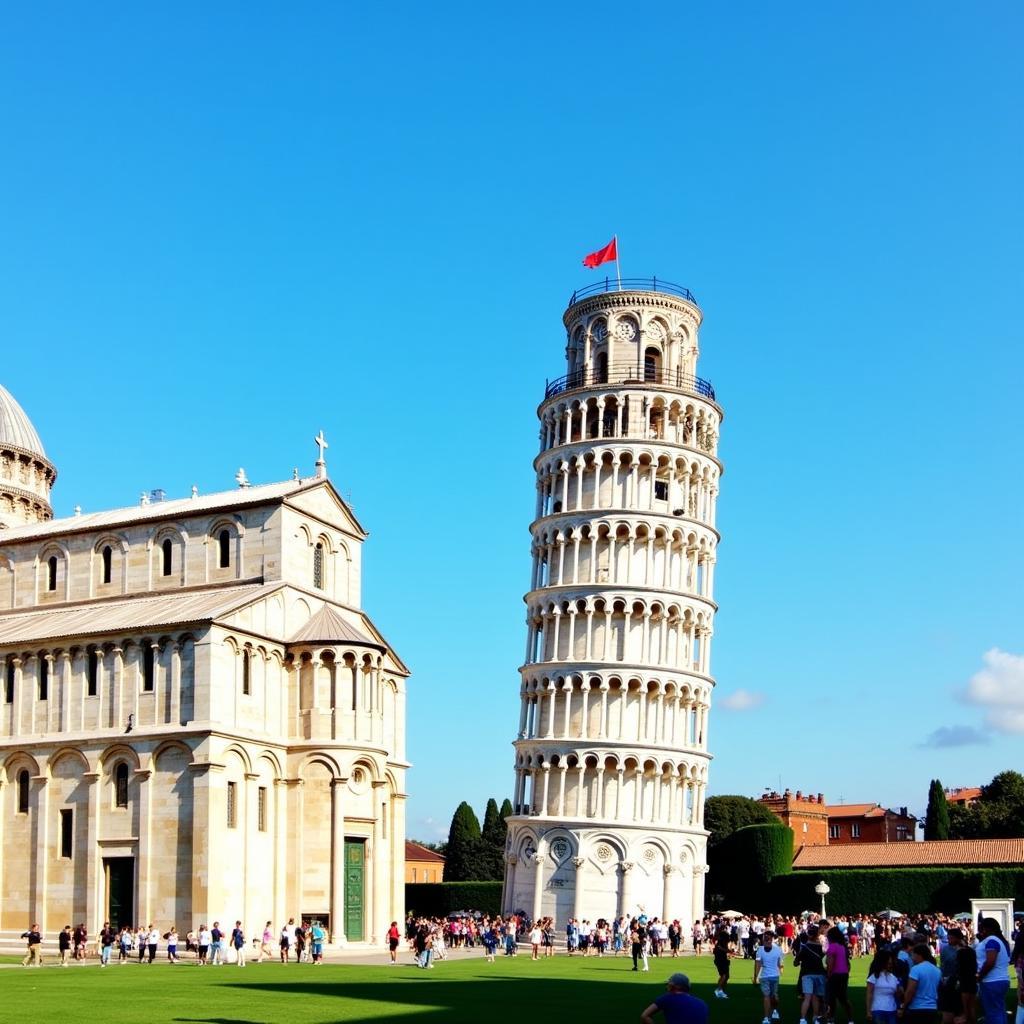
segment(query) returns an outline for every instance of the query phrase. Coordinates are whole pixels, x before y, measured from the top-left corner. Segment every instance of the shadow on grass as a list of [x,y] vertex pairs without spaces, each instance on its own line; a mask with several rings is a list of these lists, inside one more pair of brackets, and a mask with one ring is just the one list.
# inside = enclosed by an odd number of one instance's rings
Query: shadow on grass
[[[259,983],[233,982],[229,987],[296,997],[294,1019],[319,1024],[371,1024],[375,1022],[474,1024],[532,1019],[545,1022],[566,1022],[596,1019],[615,1023],[636,1021],[647,1004],[665,991],[664,976],[653,972],[642,980],[634,976],[631,983],[610,980],[551,978],[461,978],[448,980],[416,974],[394,974],[382,983],[313,981]],[[302,996],[343,1000],[336,1013],[321,1018],[322,1010],[310,1007],[303,1013]],[[750,1019],[751,1011],[745,1000],[733,1000],[731,1012],[713,1013],[721,1022]],[[200,1021],[204,1024],[240,1024],[244,1022],[222,1018],[175,1018],[179,1021]],[[694,994],[708,1002],[722,1004],[712,998],[712,985],[694,986]]]

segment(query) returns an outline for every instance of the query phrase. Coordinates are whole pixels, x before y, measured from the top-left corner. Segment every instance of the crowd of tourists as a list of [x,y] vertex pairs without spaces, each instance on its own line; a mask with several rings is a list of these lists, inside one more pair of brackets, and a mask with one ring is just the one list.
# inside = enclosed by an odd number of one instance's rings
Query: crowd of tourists
[[[107,921],[91,942],[85,924],[65,926],[57,935],[57,947],[60,967],[67,967],[73,960],[86,960],[93,948],[100,967],[127,963],[151,964],[165,956],[168,963],[174,965],[181,963],[181,953],[193,954],[192,959],[197,966],[219,966],[227,964],[245,968],[251,956],[258,963],[269,961],[322,964],[327,933],[320,921],[290,919],[277,933],[269,920],[258,935],[248,939],[241,920],[236,920],[232,928],[222,927],[219,921],[200,924],[197,930],[188,930],[183,940],[175,924],[163,932],[156,926],[114,927]],[[27,940],[28,952],[21,964],[26,967],[43,965],[42,936],[37,923],[20,936]]]

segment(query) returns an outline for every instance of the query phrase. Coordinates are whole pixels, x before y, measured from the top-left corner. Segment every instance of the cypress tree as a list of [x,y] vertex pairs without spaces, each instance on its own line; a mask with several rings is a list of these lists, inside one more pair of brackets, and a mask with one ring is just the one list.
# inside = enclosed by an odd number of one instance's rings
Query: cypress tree
[[482,830],[482,866],[486,872],[485,878],[494,881],[502,880],[504,873],[504,859],[503,859],[506,828],[495,799],[491,798],[487,802]]
[[950,838],[950,823],[949,806],[941,780],[933,779],[930,784],[924,831],[924,840],[938,840]]
[[[500,809],[500,816],[503,822],[506,822],[508,817],[512,816],[513,812],[511,801],[507,798],[505,798]],[[506,832],[507,830],[507,824],[506,826]]]
[[485,880],[480,863],[481,845],[481,833],[479,821],[473,810],[467,802],[461,802],[455,811],[451,822],[448,840],[445,866],[443,876],[445,882]]

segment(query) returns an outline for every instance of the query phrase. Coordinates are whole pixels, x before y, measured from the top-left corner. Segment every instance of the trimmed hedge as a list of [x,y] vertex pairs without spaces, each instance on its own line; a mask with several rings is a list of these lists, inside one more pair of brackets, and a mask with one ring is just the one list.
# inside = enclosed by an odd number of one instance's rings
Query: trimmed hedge
[[778,875],[748,903],[739,908],[753,913],[768,912],[790,914],[819,909],[820,899],[813,890],[816,884],[823,879],[831,890],[826,899],[827,910],[832,914],[871,913],[890,907],[906,913],[938,911],[953,913],[970,910],[970,898],[1013,898],[1019,902],[1024,900],[1024,870],[1011,868],[918,868],[888,869],[872,869],[811,871],[800,870]]
[[501,913],[502,881],[470,881],[469,882],[409,883],[405,884],[405,900],[407,912],[416,916],[443,917],[454,911],[473,910],[492,915]]
[[759,902],[765,890],[776,876],[785,875],[790,871],[793,860],[794,838],[792,830],[777,821],[771,824],[756,824],[737,829],[709,851],[709,864],[708,889],[728,905],[745,909]]

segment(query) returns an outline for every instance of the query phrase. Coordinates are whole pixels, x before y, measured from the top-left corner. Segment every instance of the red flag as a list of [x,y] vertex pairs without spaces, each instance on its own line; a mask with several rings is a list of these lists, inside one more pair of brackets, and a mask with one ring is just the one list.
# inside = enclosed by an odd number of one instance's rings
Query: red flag
[[613,237],[612,241],[602,248],[594,252],[587,255],[583,260],[583,266],[590,268],[594,268],[602,264],[610,261],[617,260],[617,238]]

